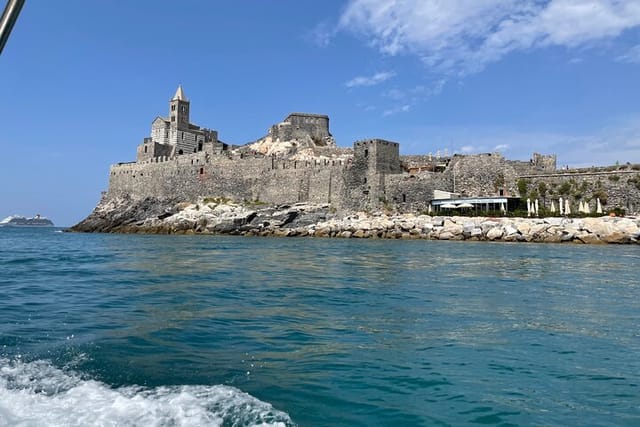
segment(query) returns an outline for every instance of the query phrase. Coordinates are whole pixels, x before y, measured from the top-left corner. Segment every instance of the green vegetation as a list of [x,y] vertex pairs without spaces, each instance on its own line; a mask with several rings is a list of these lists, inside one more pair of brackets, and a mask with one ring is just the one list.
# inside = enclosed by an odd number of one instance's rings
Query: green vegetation
[[607,204],[608,196],[607,192],[603,190],[598,190],[593,193],[593,198],[599,198],[601,202],[602,205],[606,205]]
[[572,187],[570,182],[563,182],[558,189],[558,194],[562,195],[566,195],[570,193]]
[[609,175],[608,178],[610,181],[617,182],[620,180],[620,176],[618,175]]
[[639,174],[634,177],[628,179],[627,182],[627,183],[635,186],[636,188],[636,189],[640,190],[640,174]]
[[203,199],[203,203],[207,204],[211,203],[220,204],[226,204],[230,202],[232,200],[224,197],[206,197]]
[[548,189],[546,183],[544,182],[539,182],[538,187],[538,191],[539,195],[543,198],[546,198],[547,193]]
[[261,206],[268,205],[268,203],[260,200],[258,199],[256,199],[252,201],[247,201],[246,204],[248,206]]
[[528,189],[528,180],[527,180],[523,178],[519,178],[517,182],[518,191],[521,197],[526,197],[526,196]]

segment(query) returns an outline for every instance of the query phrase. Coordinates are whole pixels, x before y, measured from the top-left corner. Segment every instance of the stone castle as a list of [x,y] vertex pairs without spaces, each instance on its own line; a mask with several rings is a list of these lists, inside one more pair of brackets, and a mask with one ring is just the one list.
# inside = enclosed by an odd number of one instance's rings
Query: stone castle
[[573,209],[585,202],[595,211],[596,198],[607,206],[633,212],[640,208],[640,165],[629,165],[582,169],[557,169],[555,155],[534,154],[529,161],[508,160],[498,153],[442,156],[422,155],[399,155],[399,143],[378,139],[356,141],[351,149],[337,146],[329,130],[329,116],[316,114],[293,113],[279,123],[272,126],[266,136],[239,147],[219,141],[217,131],[190,124],[190,103],[180,85],[169,103],[169,117],[158,117],[152,122],[151,135],[137,147],[137,161],[110,166],[109,190],[104,197],[156,198],[190,201],[205,197],[218,197],[241,202],[273,204],[315,203],[327,204],[339,211],[391,209],[401,212],[436,211],[450,202],[464,202],[480,210],[520,209],[525,198],[538,199],[543,209],[562,198],[570,201]]

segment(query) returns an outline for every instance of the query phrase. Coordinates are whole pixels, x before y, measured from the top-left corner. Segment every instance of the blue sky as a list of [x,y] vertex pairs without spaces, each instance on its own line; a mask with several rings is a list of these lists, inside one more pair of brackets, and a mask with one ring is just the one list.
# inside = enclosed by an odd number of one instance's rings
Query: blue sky
[[168,102],[180,82],[191,102],[191,122],[218,130],[221,140],[239,145],[262,137],[269,127],[293,111],[323,113],[331,116],[331,131],[340,146],[350,146],[357,138],[380,137],[400,142],[402,154],[502,152],[508,158],[528,160],[532,152],[557,153],[559,165],[586,166],[640,161],[640,1],[634,0],[372,0],[323,1],[299,0],[214,2],[190,0],[181,1],[67,0],[63,2],[27,0],[0,60],[0,81],[3,86],[0,171],[0,219],[11,214],[46,214],[59,225],[71,225],[89,214],[107,187],[109,164],[134,160],[136,146],[149,133],[152,119],[167,113]]

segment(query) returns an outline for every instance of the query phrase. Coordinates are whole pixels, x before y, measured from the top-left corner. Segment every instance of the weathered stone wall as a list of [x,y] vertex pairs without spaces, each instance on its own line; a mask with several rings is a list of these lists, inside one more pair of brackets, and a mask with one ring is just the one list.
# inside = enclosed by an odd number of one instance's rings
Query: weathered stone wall
[[596,210],[596,198],[600,199],[604,208],[618,208],[625,209],[628,213],[640,212],[640,170],[629,169],[610,171],[577,171],[540,175],[523,175],[519,178],[526,186],[526,197],[539,200],[545,207],[549,208],[552,200],[557,207],[559,197],[569,201],[572,211],[576,212],[579,202],[587,202],[592,212]]
[[[441,173],[425,170],[409,173],[401,170],[397,144],[379,140],[357,141],[352,151],[353,155],[345,160],[326,157],[309,160],[289,160],[280,157],[242,154],[235,155],[219,149],[219,144],[205,143],[203,151],[181,156],[162,156],[137,162],[114,165],[111,169],[108,196],[129,195],[134,198],[154,197],[194,200],[200,197],[223,197],[240,201],[257,201],[275,204],[283,204],[300,202],[329,203],[337,209],[373,211],[384,207],[406,212],[427,210],[435,189],[459,193],[463,196],[505,196],[538,199],[543,207],[549,208],[552,200],[557,204],[559,196],[570,201],[572,210],[577,211],[578,201],[587,201],[594,212],[596,198],[600,198],[605,208],[620,207],[630,213],[640,211],[640,171],[629,168],[623,170],[542,174],[536,167],[527,169],[528,175],[518,173],[511,162],[496,154],[451,157],[449,166]],[[524,184],[524,194],[518,191],[519,182]],[[171,146],[157,144],[156,150]],[[340,149],[341,154],[347,153],[348,149]]]
[[518,174],[511,164],[505,160],[503,156],[497,153],[489,153],[480,155],[466,156],[462,156],[454,155],[449,166],[448,170],[451,174],[451,188],[443,190],[459,193],[463,196],[483,197],[494,196],[518,196],[516,183]]
[[329,117],[325,115],[302,113],[291,113],[284,121],[273,126],[269,129],[269,135],[276,141],[290,141],[305,137],[309,137],[313,140],[315,144],[321,146],[326,144],[327,138],[331,137],[329,130]]
[[344,195],[343,171],[345,167],[345,162],[333,160],[298,161],[284,160],[273,157],[255,156],[232,157],[223,154],[212,155],[208,152],[200,152],[189,155],[156,158],[144,162],[120,164],[111,166],[108,197],[120,197],[127,195],[135,199],[149,197],[194,200],[200,197],[221,197],[241,201],[257,201],[275,204],[300,202],[331,203],[341,206]]

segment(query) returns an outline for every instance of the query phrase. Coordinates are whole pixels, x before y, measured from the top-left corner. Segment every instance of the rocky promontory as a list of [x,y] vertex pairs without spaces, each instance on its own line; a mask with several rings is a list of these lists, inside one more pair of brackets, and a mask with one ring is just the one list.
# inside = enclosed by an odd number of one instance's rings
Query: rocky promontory
[[312,204],[302,203],[290,205],[268,206],[257,202],[241,204],[218,198],[205,198],[197,202],[182,202],[174,200],[114,198],[101,201],[89,217],[72,227],[72,231],[89,232],[144,233],[169,234],[223,234],[257,236],[279,236],[408,239],[498,241],[508,242],[585,243],[614,243],[619,244],[640,242],[640,218],[630,217],[593,217],[577,218],[555,217],[540,218],[436,216],[407,213],[365,212],[336,212],[327,204]]

